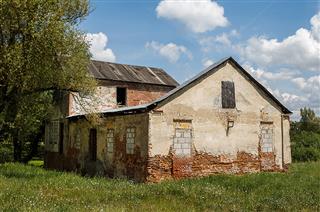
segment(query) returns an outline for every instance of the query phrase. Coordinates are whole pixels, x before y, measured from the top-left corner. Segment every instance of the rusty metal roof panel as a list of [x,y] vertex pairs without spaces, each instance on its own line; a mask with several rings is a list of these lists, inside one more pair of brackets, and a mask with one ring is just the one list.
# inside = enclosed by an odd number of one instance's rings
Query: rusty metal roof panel
[[179,85],[175,80],[162,69],[158,68],[141,66],[121,64],[106,62],[92,60],[89,69],[90,73],[97,79],[106,80],[112,80],[130,82],[142,83],[169,86],[175,87]]

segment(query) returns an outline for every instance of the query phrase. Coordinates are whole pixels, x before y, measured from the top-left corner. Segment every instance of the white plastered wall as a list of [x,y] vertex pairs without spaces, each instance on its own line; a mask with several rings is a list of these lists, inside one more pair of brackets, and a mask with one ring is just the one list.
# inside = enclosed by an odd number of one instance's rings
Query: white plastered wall
[[[258,155],[258,150],[260,131],[260,122],[265,122],[272,123],[274,130],[273,141],[276,158],[276,164],[282,167],[281,113],[278,107],[246,78],[233,66],[228,63],[224,67],[212,74],[170,101],[161,106],[158,110],[163,112],[150,112],[149,117],[149,141],[150,145],[149,154],[151,157],[157,155],[167,155],[173,142],[174,128],[173,119],[192,120],[193,140],[194,149],[199,152],[205,152],[214,155],[228,155],[230,159],[235,159],[238,152],[243,151],[254,155]],[[235,87],[236,109],[221,109],[221,81],[230,81],[234,82]],[[289,141],[289,123],[283,123],[284,131],[285,153],[286,161],[291,161]],[[227,119],[234,120],[234,125],[230,130],[228,136],[226,134]]]

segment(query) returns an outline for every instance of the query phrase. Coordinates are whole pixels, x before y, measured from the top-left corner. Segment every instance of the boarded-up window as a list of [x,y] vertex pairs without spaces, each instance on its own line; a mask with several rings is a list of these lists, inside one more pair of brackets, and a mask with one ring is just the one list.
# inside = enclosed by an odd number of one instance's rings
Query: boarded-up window
[[112,154],[114,151],[114,129],[108,129],[107,132],[107,152]]
[[235,96],[235,90],[234,83],[230,81],[222,81],[221,84],[221,90],[222,104],[222,108],[234,108],[236,107]]
[[96,161],[97,157],[97,130],[95,129],[90,129],[89,140],[89,154],[90,160],[95,161]]
[[191,129],[187,129],[177,128],[175,130],[174,142],[173,143],[173,148],[177,156],[191,156]]
[[136,129],[133,127],[129,127],[128,129],[127,127],[126,136],[126,153],[129,154],[134,154],[135,139],[136,133]]
[[261,126],[261,151],[264,152],[273,152],[273,126],[272,124],[262,123]]

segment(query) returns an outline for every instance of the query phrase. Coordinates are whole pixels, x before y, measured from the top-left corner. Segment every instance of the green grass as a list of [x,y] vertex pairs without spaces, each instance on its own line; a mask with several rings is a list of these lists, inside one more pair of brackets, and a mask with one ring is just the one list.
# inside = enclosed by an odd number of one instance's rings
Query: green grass
[[44,163],[44,161],[42,160],[32,160],[28,162],[28,165],[39,167],[43,167]]
[[263,173],[240,176],[220,175],[196,179],[164,182],[159,184],[135,184],[125,180],[115,180],[100,178],[86,178],[70,173],[47,171],[35,166],[26,166],[19,164],[9,163],[0,165],[0,211],[111,211],[197,211],[250,211],[254,210],[261,211],[320,211],[320,161],[307,163],[293,164],[288,173]]

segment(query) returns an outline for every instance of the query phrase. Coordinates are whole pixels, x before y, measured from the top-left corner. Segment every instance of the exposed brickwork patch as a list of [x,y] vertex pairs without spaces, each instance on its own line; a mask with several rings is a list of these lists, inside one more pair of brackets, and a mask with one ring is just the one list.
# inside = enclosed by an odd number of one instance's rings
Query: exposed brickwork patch
[[163,180],[174,179],[178,179],[190,177],[198,177],[205,176],[222,173],[234,174],[253,173],[263,171],[275,171],[279,170],[279,166],[275,165],[275,161],[274,154],[272,158],[270,153],[268,156],[269,159],[267,163],[266,160],[261,161],[261,156],[248,153],[244,152],[238,152],[236,158],[232,159],[229,155],[219,155],[215,156],[204,152],[196,152],[190,157],[176,157],[171,153],[166,156],[157,155],[153,157],[149,158],[148,163],[147,169],[148,173],[147,181],[152,182],[158,182]]

